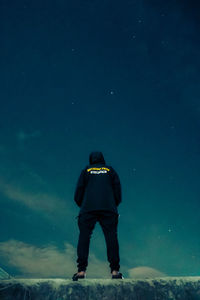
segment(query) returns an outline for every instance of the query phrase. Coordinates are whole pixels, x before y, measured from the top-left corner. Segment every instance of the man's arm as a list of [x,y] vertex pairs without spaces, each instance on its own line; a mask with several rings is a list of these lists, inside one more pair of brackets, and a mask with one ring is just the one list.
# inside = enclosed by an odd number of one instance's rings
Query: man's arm
[[115,201],[117,206],[122,202],[122,198],[121,185],[119,177],[116,171],[112,168],[112,183],[114,195]]
[[80,208],[82,203],[85,190],[85,170],[86,169],[82,170],[77,183],[74,195],[74,200]]

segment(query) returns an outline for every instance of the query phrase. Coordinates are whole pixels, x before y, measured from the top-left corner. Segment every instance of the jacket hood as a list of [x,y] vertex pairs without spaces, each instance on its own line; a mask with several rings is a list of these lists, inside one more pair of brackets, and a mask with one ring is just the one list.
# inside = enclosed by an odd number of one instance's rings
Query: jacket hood
[[89,163],[92,164],[102,163],[105,164],[105,160],[103,155],[102,152],[98,151],[94,151],[93,153],[92,151],[89,157]]

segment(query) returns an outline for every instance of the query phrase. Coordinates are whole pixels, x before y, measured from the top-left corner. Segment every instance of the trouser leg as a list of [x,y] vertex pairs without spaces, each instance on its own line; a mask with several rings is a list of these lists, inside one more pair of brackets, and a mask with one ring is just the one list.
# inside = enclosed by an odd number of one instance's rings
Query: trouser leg
[[111,274],[113,270],[119,271],[120,267],[119,246],[117,234],[118,216],[119,215],[114,214],[110,213],[112,214],[107,214],[103,216],[100,220],[100,224],[102,228],[105,237],[107,250],[107,257],[110,264]]
[[77,248],[77,255],[78,257],[76,263],[77,261],[77,264],[78,272],[82,271],[86,271],[86,269],[88,265],[88,260],[89,250],[90,240],[96,221],[96,220],[95,216],[90,215],[86,213],[85,214],[81,214],[78,218],[79,234],[79,236]]

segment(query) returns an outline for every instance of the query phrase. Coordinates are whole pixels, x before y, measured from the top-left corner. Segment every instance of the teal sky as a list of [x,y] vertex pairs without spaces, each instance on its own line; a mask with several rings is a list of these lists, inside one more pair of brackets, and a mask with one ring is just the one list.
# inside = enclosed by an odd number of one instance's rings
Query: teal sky
[[[1,0],[0,5],[0,32],[1,36],[0,59],[0,203],[1,207],[0,228],[0,266],[13,276],[70,277],[76,270],[76,249],[79,235],[76,217],[80,211],[73,198],[76,184],[81,171],[88,163],[90,151],[102,151],[107,164],[112,165],[120,177],[122,188],[122,202],[118,208],[120,215],[118,229],[121,271],[127,277],[131,277],[131,269],[138,267],[149,267],[171,276],[200,275],[200,204],[199,175],[200,163],[200,86],[199,77],[200,63],[199,54],[200,48],[198,11],[200,7],[195,1],[167,1],[145,0],[105,1],[93,0],[46,1],[30,0],[9,1]],[[91,240],[88,270],[88,276],[109,276],[104,237],[100,227],[97,223]]]

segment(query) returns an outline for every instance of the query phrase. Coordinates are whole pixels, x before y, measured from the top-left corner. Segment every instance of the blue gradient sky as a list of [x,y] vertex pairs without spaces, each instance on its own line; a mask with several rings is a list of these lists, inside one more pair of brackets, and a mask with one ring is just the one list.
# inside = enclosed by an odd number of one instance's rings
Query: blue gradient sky
[[[122,202],[119,207],[120,216],[118,230],[121,271],[128,277],[131,269],[141,266],[153,268],[168,275],[199,275],[200,269],[199,173],[200,165],[200,82],[199,78],[200,62],[199,55],[200,47],[198,11],[197,1],[152,1],[101,1],[97,0],[41,1],[1,1],[0,3],[0,32],[1,36],[0,59],[1,70],[0,75],[0,203],[1,207],[0,230],[0,266],[13,275],[30,276],[69,276],[76,271],[76,249],[78,237],[77,217],[79,210],[73,199],[76,183],[81,170],[88,163],[90,152],[96,150],[102,151],[106,161],[118,172],[122,187]],[[98,223],[91,239],[88,276],[104,276],[109,273],[104,237]]]

